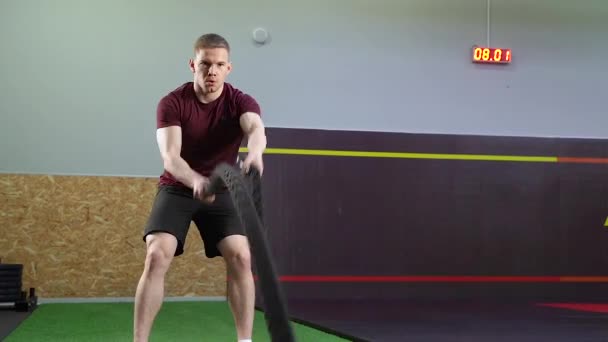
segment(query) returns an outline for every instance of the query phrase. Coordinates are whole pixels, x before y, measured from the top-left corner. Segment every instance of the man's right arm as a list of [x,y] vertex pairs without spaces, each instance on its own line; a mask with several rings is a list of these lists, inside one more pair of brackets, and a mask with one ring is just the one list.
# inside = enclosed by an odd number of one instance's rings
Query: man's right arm
[[195,191],[194,196],[201,198],[204,185],[208,181],[207,178],[194,171],[181,156],[181,148],[182,136],[181,127],[177,126],[170,126],[157,129],[157,142],[163,162],[164,168],[179,181]]

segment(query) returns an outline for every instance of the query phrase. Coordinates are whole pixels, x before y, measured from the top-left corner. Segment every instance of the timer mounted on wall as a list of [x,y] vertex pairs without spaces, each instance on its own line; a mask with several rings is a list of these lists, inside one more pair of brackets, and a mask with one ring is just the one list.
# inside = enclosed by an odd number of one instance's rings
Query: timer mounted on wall
[[474,46],[472,50],[471,58],[473,63],[496,64],[507,64],[511,63],[512,59],[512,53],[511,49],[490,47]]

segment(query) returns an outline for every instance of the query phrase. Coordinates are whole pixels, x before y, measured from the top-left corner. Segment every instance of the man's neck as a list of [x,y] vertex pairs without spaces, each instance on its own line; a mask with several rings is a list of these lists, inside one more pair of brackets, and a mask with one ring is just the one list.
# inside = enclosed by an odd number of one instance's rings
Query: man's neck
[[216,92],[210,93],[204,93],[202,89],[195,82],[194,85],[195,94],[198,100],[203,103],[206,104],[214,101],[220,97],[222,93],[224,88],[224,83]]

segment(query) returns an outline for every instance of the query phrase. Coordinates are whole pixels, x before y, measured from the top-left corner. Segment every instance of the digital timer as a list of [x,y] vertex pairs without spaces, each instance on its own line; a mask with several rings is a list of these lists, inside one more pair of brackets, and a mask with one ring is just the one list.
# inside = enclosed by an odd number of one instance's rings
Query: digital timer
[[472,62],[475,63],[505,64],[511,63],[512,59],[512,53],[511,49],[499,48],[483,47],[475,46],[472,50]]

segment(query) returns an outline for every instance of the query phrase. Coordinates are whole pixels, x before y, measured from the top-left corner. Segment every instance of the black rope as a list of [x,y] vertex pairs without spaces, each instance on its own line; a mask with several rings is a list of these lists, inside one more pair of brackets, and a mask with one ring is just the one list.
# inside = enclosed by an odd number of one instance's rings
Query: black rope
[[281,342],[294,342],[295,338],[289,321],[285,299],[277,275],[263,227],[263,209],[261,179],[260,174],[255,168],[251,168],[249,174],[243,175],[240,170],[227,164],[219,164],[210,177],[210,185],[207,192],[212,193],[217,192],[221,187],[226,186],[242,223],[245,228],[252,252],[255,268],[257,272],[265,308],[264,312],[268,330],[272,341]]

